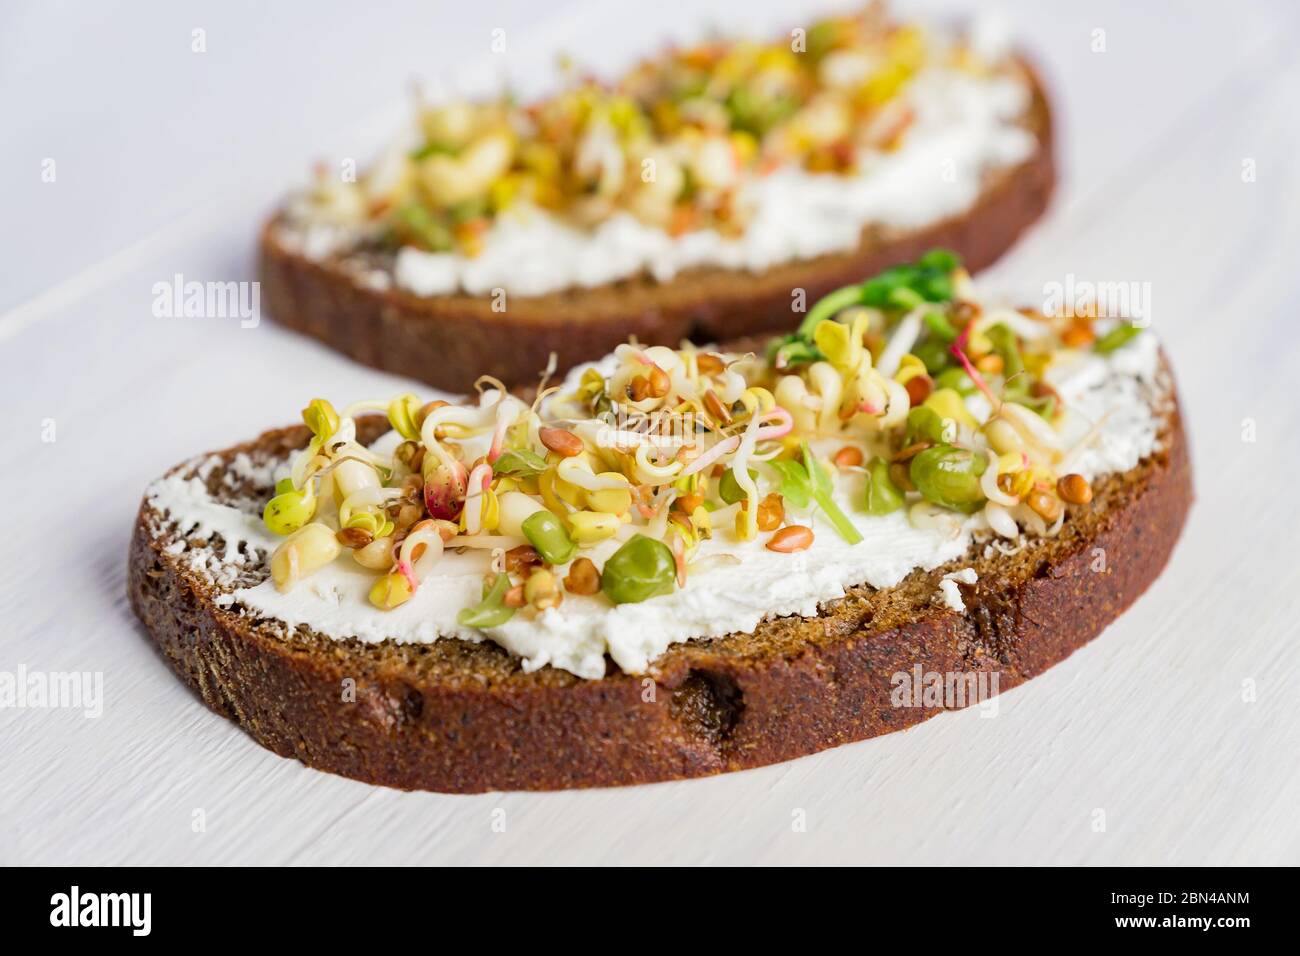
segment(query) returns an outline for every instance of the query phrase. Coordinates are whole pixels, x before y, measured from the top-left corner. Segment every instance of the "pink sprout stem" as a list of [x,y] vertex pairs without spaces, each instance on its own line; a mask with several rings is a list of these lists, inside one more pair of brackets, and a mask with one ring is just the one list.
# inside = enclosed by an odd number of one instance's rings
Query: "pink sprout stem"
[[503,419],[497,422],[493,435],[492,442],[486,457],[489,463],[494,463],[500,456],[503,450],[505,436],[509,426],[509,422],[503,418]]
[[414,572],[411,562],[407,561],[399,560],[396,567],[406,580],[413,594],[417,591],[419,584]]
[[967,324],[950,348],[950,352],[956,357],[973,383],[989,400],[991,404],[995,409],[1000,403],[998,399],[965,353],[964,349],[972,331],[974,323],[972,322]]
[[[757,429],[756,440],[769,440],[782,438],[793,430],[793,418],[787,409],[775,407],[762,415],[761,422],[773,421],[779,423],[774,425],[762,425]],[[699,472],[711,466],[720,458],[736,449],[743,436],[733,435],[717,444],[698,458],[680,473],[679,477],[686,477]]]

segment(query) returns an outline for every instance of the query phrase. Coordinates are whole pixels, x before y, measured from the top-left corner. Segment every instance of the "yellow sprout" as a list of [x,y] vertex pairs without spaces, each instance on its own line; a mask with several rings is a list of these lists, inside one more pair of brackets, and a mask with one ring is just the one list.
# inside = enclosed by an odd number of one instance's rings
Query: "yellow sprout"
[[582,505],[582,490],[558,477],[554,469],[549,469],[538,476],[538,490],[548,509],[558,515],[563,515]]
[[341,420],[329,401],[317,398],[312,400],[302,412],[302,418],[312,432],[314,437],[322,443],[333,435],[338,429]]
[[406,440],[418,440],[420,436],[420,430],[416,422],[417,414],[422,406],[418,397],[410,392],[392,399],[387,408],[387,417],[393,428]]
[[997,470],[998,474],[1003,474],[1013,472],[1021,468],[1023,463],[1023,459],[1021,454],[1014,452],[1009,452],[1000,455],[997,460]]
[[[484,490],[479,496],[480,500],[480,517],[479,532],[489,532],[498,528],[500,517],[500,508],[498,496],[492,489]],[[460,531],[467,531],[467,515],[473,501],[472,497],[468,499],[466,507],[462,510],[459,521]]]
[[502,534],[514,537],[522,536],[521,524],[530,516],[537,511],[545,510],[542,505],[529,495],[519,492],[511,491],[500,494],[497,530]]
[[[631,509],[632,497],[630,488],[614,488],[587,492],[586,497],[588,507],[595,511],[613,515],[623,515]],[[602,473],[600,477],[611,476],[617,474],[612,472]]]
[[806,433],[815,430],[817,416],[807,401],[809,397],[807,386],[799,375],[785,375],[778,380],[774,396],[776,404],[791,413],[795,432]]
[[776,404],[775,398],[768,389],[760,387],[750,387],[741,394],[739,401],[750,415],[757,413],[761,414],[770,411]]
[[593,511],[578,511],[569,515],[568,519],[574,540],[580,545],[585,546],[613,537],[622,523],[617,515]]
[[900,384],[905,384],[911,379],[919,375],[927,374],[927,370],[923,362],[913,354],[907,353],[901,359],[893,379]]
[[936,412],[943,419],[949,419],[972,428],[978,428],[978,422],[970,412],[960,394],[953,388],[941,388],[933,392],[922,404]]
[[306,525],[288,537],[273,553],[270,564],[272,577],[278,590],[282,592],[288,591],[299,581],[335,559],[342,550],[332,529],[319,521]]
[[826,320],[819,323],[814,330],[814,341],[829,362],[839,370],[856,369],[865,355],[869,356],[863,345],[863,337],[867,328],[868,320],[865,314],[858,313],[849,324],[832,320]]
[[383,610],[390,610],[406,602],[414,595],[407,578],[399,572],[391,572],[380,577],[370,590],[369,599],[373,605]]

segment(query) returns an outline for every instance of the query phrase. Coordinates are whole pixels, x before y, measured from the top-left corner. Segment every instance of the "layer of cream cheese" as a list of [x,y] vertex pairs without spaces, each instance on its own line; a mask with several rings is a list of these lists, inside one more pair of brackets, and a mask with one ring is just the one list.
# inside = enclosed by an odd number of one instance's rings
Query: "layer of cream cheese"
[[[602,598],[566,595],[563,604],[534,617],[521,612],[505,625],[482,632],[457,625],[457,611],[478,601],[488,558],[483,553],[445,554],[411,600],[393,611],[379,611],[366,599],[375,574],[342,557],[282,594],[270,580],[226,592],[219,603],[295,626],[301,624],[332,638],[425,643],[452,635],[475,641],[489,638],[519,656],[528,671],[548,664],[590,679],[604,675],[606,653],[626,672],[641,673],[674,642],[752,630],[764,619],[794,614],[815,615],[822,604],[842,597],[848,587],[865,583],[881,589],[896,585],[915,569],[930,569],[968,553],[975,536],[988,533],[984,518],[954,516],[946,529],[912,526],[904,510],[878,518],[861,513],[862,477],[837,477],[835,498],[864,537],[851,546],[819,514],[791,511],[791,520],[813,527],[816,539],[810,550],[790,555],[768,551],[761,540],[739,542],[729,532],[731,510],[714,513],[715,536],[703,542],[685,587],[640,603],[612,606]],[[1158,393],[1159,344],[1148,331],[1108,358],[1085,352],[1053,366],[1048,377],[1069,408],[1061,433],[1066,449],[1087,438],[1068,460],[1071,469],[1093,480],[1106,473],[1131,469],[1156,448],[1160,423],[1152,404]],[[227,542],[221,556],[203,548],[179,548],[194,567],[228,582],[255,554],[266,558],[281,540],[266,530],[257,516],[259,502],[224,505],[213,499],[202,479],[181,472],[157,481],[148,491],[149,502],[192,538],[220,534]],[[600,566],[622,541],[614,538],[585,553]],[[392,445],[392,434],[382,438],[376,447]]]

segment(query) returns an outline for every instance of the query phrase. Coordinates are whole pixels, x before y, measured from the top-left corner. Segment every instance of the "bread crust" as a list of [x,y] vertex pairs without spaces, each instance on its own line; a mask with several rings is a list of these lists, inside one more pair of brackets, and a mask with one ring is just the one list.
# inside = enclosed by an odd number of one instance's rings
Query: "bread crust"
[[[757,767],[908,727],[944,709],[893,706],[891,677],[900,672],[997,672],[999,692],[1015,686],[1062,660],[1098,634],[1146,589],[1165,566],[1193,499],[1187,445],[1176,400],[1171,397],[1160,449],[1131,472],[1100,479],[1091,508],[1071,510],[1061,534],[1013,557],[974,555],[910,576],[894,589],[855,588],[811,619],[787,618],[763,623],[754,632],[672,646],[644,676],[612,671],[601,680],[585,680],[548,666],[528,675],[501,647],[450,639],[419,646],[332,640],[300,629],[292,633],[214,605],[215,588],[173,554],[146,499],[130,544],[128,590],[132,606],[170,665],[209,707],[237,722],[262,746],[319,769],[390,787],[456,792],[553,789],[643,783]],[[963,589],[967,611],[959,614],[931,601],[942,574],[959,567],[975,567],[980,581]],[[282,455],[308,440],[304,427],[275,431],[223,454]],[[387,427],[371,419],[359,432],[364,441]]]
[[536,297],[509,296],[505,311],[493,311],[491,297],[457,294],[423,298],[395,289],[374,289],[359,281],[357,270],[337,260],[312,261],[284,245],[278,237],[279,215],[267,223],[261,235],[259,269],[263,301],[277,322],[312,336],[367,365],[420,380],[452,392],[469,392],[480,375],[489,374],[511,386],[534,383],[554,352],[560,372],[580,362],[597,358],[633,337],[643,343],[676,346],[684,339],[720,341],[785,329],[791,325],[791,290],[804,288],[809,304],[832,290],[941,246],[959,252],[972,273],[993,263],[1046,210],[1055,182],[1051,113],[1038,73],[1021,60],[1034,94],[1025,122],[1039,144],[1027,161],[993,175],[975,205],[965,213],[914,231],[869,227],[855,251],[782,264],[759,274],[713,268],[687,271],[666,284],[635,277],[590,290],[569,290]]

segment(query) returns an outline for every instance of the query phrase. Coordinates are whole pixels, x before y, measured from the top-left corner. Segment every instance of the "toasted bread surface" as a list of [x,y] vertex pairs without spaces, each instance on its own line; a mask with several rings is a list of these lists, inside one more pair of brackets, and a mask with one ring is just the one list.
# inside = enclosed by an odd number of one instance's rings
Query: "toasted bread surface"
[[[1061,532],[1009,556],[984,547],[931,571],[915,571],[894,589],[857,587],[813,617],[769,620],[751,632],[674,645],[643,675],[621,673],[610,661],[608,677],[590,681],[550,667],[525,674],[518,660],[494,643],[444,639],[425,645],[338,640],[217,606],[218,589],[183,560],[173,528],[144,501],[130,545],[128,588],[132,606],[171,666],[209,707],[235,721],[265,747],[316,768],[391,787],[458,792],[620,785],[698,776],[773,763],[911,726],[944,708],[893,706],[893,676],[919,666],[925,673],[997,673],[999,690],[1009,689],[1057,663],[1097,635],[1150,585],[1166,564],[1193,499],[1187,446],[1171,378],[1159,450],[1133,470],[1096,481],[1091,506],[1071,507]],[[266,433],[254,441],[218,454],[228,464],[241,452],[256,461],[278,460],[306,444],[309,432],[300,426]],[[933,599],[943,573],[967,566],[979,573],[976,585],[963,587],[965,613],[953,612]],[[268,489],[231,486],[218,466],[207,477],[212,493],[260,495]],[[359,440],[371,441],[389,427],[381,417],[359,419]]]
[[495,311],[492,297],[461,294],[419,297],[394,288],[378,289],[364,280],[366,270],[344,257],[313,261],[286,245],[280,237],[281,215],[272,219],[262,231],[259,270],[266,310],[280,323],[314,337],[367,365],[407,376],[453,392],[468,392],[480,375],[490,374],[510,386],[534,383],[554,353],[560,373],[578,363],[599,357],[632,337],[645,344],[675,346],[685,339],[720,341],[789,328],[792,323],[792,290],[802,289],[809,304],[832,290],[941,246],[958,252],[972,273],[993,263],[1045,210],[1055,183],[1051,114],[1038,74],[1021,62],[1034,91],[1024,124],[1038,142],[1035,152],[1023,162],[990,175],[977,202],[964,213],[916,230],[868,227],[853,251],[786,263],[760,273],[712,268],[690,270],[665,283],[638,276],[589,290],[575,289],[534,297],[508,296],[504,311]]

